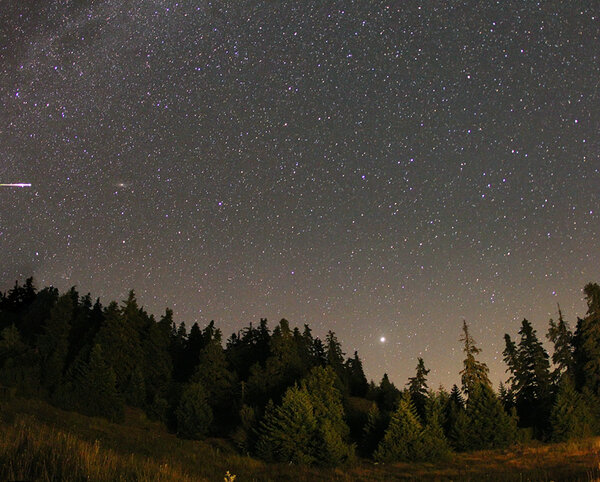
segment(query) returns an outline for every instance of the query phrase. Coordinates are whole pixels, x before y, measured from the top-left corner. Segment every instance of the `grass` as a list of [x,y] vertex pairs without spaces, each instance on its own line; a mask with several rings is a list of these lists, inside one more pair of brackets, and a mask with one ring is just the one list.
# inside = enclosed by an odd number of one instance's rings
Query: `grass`
[[333,469],[323,469],[264,463],[255,459],[237,454],[226,440],[210,439],[202,442],[182,440],[167,432],[161,424],[149,421],[141,411],[127,409],[125,424],[114,424],[103,420],[57,409],[41,401],[15,398],[0,403],[0,480],[78,481],[82,480],[165,481],[169,480],[188,481],[223,481],[227,472],[236,476],[236,482],[255,481],[309,481],[318,480],[353,481],[426,480],[600,480],[600,437],[565,444],[519,446],[508,450],[484,451],[455,455],[448,461],[431,464],[376,464],[362,459],[352,466]]

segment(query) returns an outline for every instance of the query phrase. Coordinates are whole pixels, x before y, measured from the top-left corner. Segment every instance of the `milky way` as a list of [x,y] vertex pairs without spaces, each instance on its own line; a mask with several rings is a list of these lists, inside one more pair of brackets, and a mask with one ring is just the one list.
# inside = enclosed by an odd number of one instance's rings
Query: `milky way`
[[348,355],[358,349],[369,377],[378,381],[385,371],[401,387],[413,373],[419,355],[430,369],[430,385],[458,383],[462,357],[459,339],[462,320],[466,319],[496,382],[504,378],[503,333],[516,334],[521,320],[528,317],[543,339],[558,302],[571,326],[586,310],[581,291],[587,281],[600,281],[600,86],[600,8],[591,1],[424,2],[106,1],[5,1],[0,1],[0,183],[32,182],[31,189],[0,189],[1,290],[32,274],[40,287],[51,284],[63,290],[73,285],[105,301],[124,298],[131,287],[147,310],[159,316],[167,306],[174,308],[176,321],[207,323],[213,318],[226,336],[265,316],[273,326],[283,316],[295,327],[308,323],[319,337],[334,329]]

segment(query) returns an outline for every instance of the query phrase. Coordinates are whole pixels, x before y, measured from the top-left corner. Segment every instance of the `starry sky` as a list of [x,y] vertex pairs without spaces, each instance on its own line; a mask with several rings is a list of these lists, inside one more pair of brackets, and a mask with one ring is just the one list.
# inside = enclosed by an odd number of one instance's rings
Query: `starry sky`
[[265,316],[272,327],[283,316],[295,327],[308,323],[320,338],[333,329],[348,354],[358,349],[368,377],[379,381],[384,372],[400,387],[413,375],[419,355],[426,360],[430,386],[459,384],[462,357],[459,335],[465,318],[496,383],[505,377],[502,356],[504,332],[515,336],[525,316],[543,339],[558,302],[571,325],[587,311],[581,290],[587,281],[600,281],[600,7],[596,1],[382,1],[30,0],[0,0],[0,183],[32,182],[29,188],[0,187],[0,290],[33,274],[38,286],[76,287],[106,302],[123,299],[132,287],[145,309],[159,317],[170,306],[177,322],[205,324],[213,318],[226,336]]

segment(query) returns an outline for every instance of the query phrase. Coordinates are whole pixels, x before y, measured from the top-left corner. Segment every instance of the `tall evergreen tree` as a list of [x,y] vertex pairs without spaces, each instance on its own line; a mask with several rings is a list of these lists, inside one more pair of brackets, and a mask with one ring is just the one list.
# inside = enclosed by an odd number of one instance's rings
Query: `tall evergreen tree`
[[410,377],[408,383],[407,382],[408,391],[421,421],[425,421],[425,410],[428,394],[427,376],[430,370],[425,368],[423,359],[419,357],[416,369],[416,373],[414,377]]
[[424,460],[425,458],[422,435],[423,429],[414,405],[410,395],[407,394],[401,398],[397,409],[393,414],[388,428],[385,433],[384,437],[374,453],[374,459],[379,462],[415,461]]
[[15,323],[20,332],[23,341],[29,345],[33,346],[37,344],[40,336],[44,333],[46,323],[49,318],[52,309],[56,303],[59,297],[59,293],[57,289],[52,287],[48,287],[38,291],[32,303],[26,307],[21,307],[14,321],[8,324]]
[[89,362],[85,365],[74,376],[74,404],[83,413],[95,416],[102,416],[114,421],[121,421],[123,417],[123,402],[116,388],[116,376],[113,370],[104,359],[102,347],[96,343],[90,354]]
[[309,395],[306,390],[301,389],[297,386],[292,386],[286,392],[280,406],[268,405],[265,415],[260,424],[258,441],[256,450],[259,456],[268,461],[276,461],[310,465],[316,463],[318,454],[315,445],[317,438],[317,421]]
[[583,319],[579,321],[575,337],[575,355],[577,378],[579,387],[585,387],[596,396],[600,396],[600,286],[596,283],[588,283],[584,288],[584,292],[588,307],[587,316]]
[[127,384],[124,389],[124,397],[127,404],[137,407],[145,408],[147,399],[145,378],[141,367],[138,365],[133,369],[128,378]]
[[325,341],[327,364],[332,367],[338,377],[339,381],[338,388],[345,394],[347,394],[349,381],[348,376],[344,362],[344,355],[341,345],[333,331],[328,331]]
[[463,364],[463,370],[460,371],[462,385],[464,393],[468,395],[472,391],[474,386],[480,383],[491,385],[488,376],[489,370],[486,364],[477,360],[476,357],[482,350],[475,345],[474,340],[468,330],[467,322],[463,320],[463,333],[460,339],[464,344],[463,350],[465,354],[465,358]]
[[468,441],[468,435],[469,423],[465,408],[465,403],[460,390],[456,385],[454,385],[444,408],[444,415],[443,426],[446,437],[452,446],[457,450],[462,451],[467,450],[469,446]]
[[282,319],[279,325],[274,330],[270,342],[270,356],[266,361],[264,367],[257,363],[251,368],[248,383],[248,395],[251,402],[258,406],[265,404],[268,399],[279,400],[286,389],[300,379],[303,374],[303,364],[287,320]]
[[124,318],[116,302],[111,302],[104,312],[104,322],[93,343],[102,345],[102,351],[105,362],[112,368],[115,373],[118,391],[124,393],[134,370],[140,365],[143,359],[143,354],[138,333],[135,326],[127,322]]
[[511,382],[511,390],[514,394],[516,407],[520,424],[525,427],[533,427],[537,436],[543,436],[549,429],[549,417],[552,401],[552,382],[550,372],[549,357],[542,344],[538,339],[535,331],[530,323],[524,318],[520,331],[520,342],[517,348],[506,334],[507,345],[504,354],[512,373]]
[[559,389],[551,414],[550,418],[552,433],[552,440],[556,442],[566,441],[591,435],[593,427],[592,414],[583,396],[575,390],[574,381],[569,377],[564,374],[561,380]]
[[186,364],[186,348],[188,336],[186,326],[182,321],[178,326],[173,322],[171,326],[169,352],[170,353],[173,365],[173,378],[175,382],[183,382],[187,380],[189,368]]
[[559,305],[558,310],[559,317],[557,323],[550,319],[549,324],[549,330],[546,337],[552,342],[554,347],[552,360],[556,368],[553,374],[554,380],[558,383],[564,374],[569,374],[569,376],[574,377],[573,335],[567,323],[563,318],[562,312]]
[[373,403],[368,413],[366,422],[363,428],[363,432],[359,447],[362,454],[366,456],[371,456],[385,435],[385,431],[389,423],[389,418],[382,414],[377,405],[378,404]]
[[221,335],[220,330],[214,329],[214,326],[209,324],[205,329],[203,333],[205,344],[199,355],[199,361],[192,379],[193,382],[199,382],[204,387],[208,397],[209,403],[215,417],[215,421],[221,429],[233,422],[231,414],[236,406],[236,399],[234,395],[235,375],[228,369],[227,362],[221,343]]
[[336,376],[331,367],[315,367],[307,377],[302,380],[300,388],[296,385],[287,389],[280,406],[270,404],[260,425],[257,446],[257,452],[263,459],[306,464],[336,465],[345,461],[353,456],[354,448],[348,444],[349,431],[344,419],[344,413],[340,394],[335,385]]
[[178,433],[185,438],[194,439],[201,439],[205,437],[208,432],[212,422],[213,416],[211,408],[208,401],[208,394],[201,383],[193,382],[185,386],[178,406],[176,410],[177,428]]
[[173,369],[173,362],[169,352],[170,346],[170,333],[173,322],[173,311],[167,308],[165,314],[158,323],[153,322],[149,325],[144,346],[144,367],[145,383],[148,394],[153,398],[156,394],[161,398],[165,398],[171,380]]
[[301,382],[301,388],[307,392],[314,410],[314,414],[317,424],[318,440],[314,445],[318,448],[317,459],[322,465],[335,465],[343,462],[353,457],[354,449],[349,443],[349,429],[344,419],[344,411],[341,394],[336,387],[336,375],[332,367],[315,367]]
[[14,324],[0,331],[0,385],[16,388],[20,394],[27,396],[39,396],[40,384],[40,362],[38,353],[32,348],[22,341],[21,334]]
[[68,292],[60,297],[50,313],[50,317],[46,325],[44,333],[40,337],[38,344],[42,363],[42,375],[43,383],[48,390],[52,393],[56,390],[62,381],[68,353],[69,345],[69,335],[74,309],[72,293]]
[[362,362],[358,355],[357,351],[354,352],[354,357],[347,360],[346,364],[348,376],[350,394],[356,396],[363,397],[366,395],[368,388],[368,383],[365,374],[364,374]]
[[381,410],[385,412],[393,412],[397,407],[397,403],[400,397],[401,393],[389,379],[387,373],[384,373],[381,381],[375,392],[375,398]]
[[503,448],[515,442],[517,433],[517,429],[516,420],[505,412],[500,401],[489,385],[485,384],[479,384],[474,386],[470,397],[467,404],[467,416],[469,421],[468,436],[468,448],[473,450]]
[[444,417],[443,411],[442,398],[441,394],[430,392],[426,402],[425,413],[425,424],[422,436],[423,438],[423,445],[424,455],[427,460],[439,460],[447,457],[451,450],[442,426]]

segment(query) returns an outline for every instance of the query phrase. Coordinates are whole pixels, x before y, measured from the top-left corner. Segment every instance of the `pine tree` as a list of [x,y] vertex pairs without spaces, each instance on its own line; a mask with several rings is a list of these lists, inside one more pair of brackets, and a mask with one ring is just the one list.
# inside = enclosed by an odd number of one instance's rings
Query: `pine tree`
[[278,429],[277,424],[277,408],[271,398],[264,407],[264,414],[262,418],[259,422],[258,427],[255,431],[256,443],[255,448],[255,452],[257,456],[268,462],[275,462],[277,455],[277,440],[271,435]]
[[509,413],[515,408],[515,404],[514,395],[511,389],[507,387],[504,383],[500,382],[498,392],[498,396],[506,412]]
[[255,437],[254,439],[256,424],[256,411],[247,405],[242,405],[239,414],[240,423],[236,428],[232,435],[232,438],[237,447],[244,453],[249,453],[255,442]]
[[205,335],[196,321],[192,326],[188,335],[184,343],[184,350],[182,355],[181,372],[181,381],[189,381],[196,370],[197,365],[199,364],[201,352],[206,345]]
[[[37,345],[40,337],[44,333],[47,320],[52,309],[56,303],[59,297],[58,289],[51,287],[41,289],[36,295],[31,305],[22,314],[12,319],[7,325],[14,323],[20,331],[23,342],[31,346]],[[1,315],[6,313],[0,311]]]
[[460,389],[454,384],[444,408],[444,419],[443,426],[445,435],[452,446],[457,450],[466,450],[468,447],[467,436],[467,430],[469,426],[468,420],[465,409],[465,404]]
[[309,465],[317,462],[318,456],[315,445],[317,438],[317,420],[314,414],[314,410],[308,393],[297,386],[292,386],[286,392],[280,406],[276,407],[272,405],[268,406],[264,418],[260,424],[257,446],[257,452],[260,457],[268,461],[275,461]]
[[144,407],[146,404],[146,390],[145,379],[141,367],[136,366],[131,373],[127,384],[125,388],[124,394],[126,402],[130,405],[138,407]]
[[548,429],[548,419],[551,407],[552,397],[552,382],[550,372],[549,357],[542,344],[538,339],[535,331],[530,323],[524,318],[519,333],[521,337],[517,348],[508,335],[505,336],[507,343],[504,355],[512,374],[510,390],[514,393],[516,407],[520,423],[523,427],[533,427],[538,436],[543,436]]
[[338,387],[342,393],[347,394],[349,382],[348,375],[344,362],[344,355],[341,345],[333,331],[328,331],[325,342],[327,362],[328,366],[332,367],[339,379]]
[[474,386],[467,405],[467,416],[469,420],[468,439],[469,449],[475,450],[486,449],[503,448],[515,442],[517,433],[516,420],[505,412],[500,401],[489,385],[485,384],[479,384]]
[[70,293],[66,293],[60,297],[50,313],[50,317],[46,325],[45,330],[38,343],[42,364],[42,370],[43,384],[51,393],[55,391],[62,382],[69,348],[69,334],[71,327],[71,322],[74,310],[73,299]]
[[347,371],[349,379],[349,386],[350,394],[354,396],[364,397],[367,394],[368,384],[365,374],[364,374],[362,362],[355,350],[353,358],[349,358],[346,363]]
[[441,401],[441,397],[437,394],[430,392],[426,402],[425,413],[425,426],[422,434],[424,458],[427,460],[438,460],[446,458],[450,452],[450,448],[442,426],[443,420],[443,407]]
[[178,326],[172,321],[170,335],[169,352],[173,365],[173,378],[175,382],[179,382],[181,383],[187,381],[188,372],[189,368],[186,364],[186,357],[185,353],[188,335],[185,324],[182,322]]
[[40,363],[39,356],[36,351],[23,342],[20,332],[15,325],[11,325],[0,332],[0,385],[16,388],[20,394],[27,396],[38,396],[40,387]]
[[116,376],[114,372],[104,359],[102,347],[97,344],[91,350],[89,362],[81,367],[74,375],[73,388],[74,392],[74,404],[82,413],[95,416],[102,416],[114,421],[119,421],[123,419],[123,402],[116,389]]
[[104,312],[104,322],[94,340],[94,344],[100,344],[102,347],[103,356],[106,362],[113,370],[116,376],[117,384],[117,388],[120,393],[125,393],[128,384],[132,373],[136,367],[143,363],[143,354],[138,333],[135,326],[127,322],[123,316],[116,302],[111,302]]
[[270,340],[270,350],[271,354],[265,363],[264,367],[257,363],[251,369],[247,385],[248,389],[248,399],[257,406],[263,405],[269,399],[279,400],[285,390],[299,380],[303,374],[303,365],[287,320],[282,319],[278,327],[276,327]]
[[396,388],[394,384],[390,382],[388,375],[385,372],[381,381],[375,392],[376,400],[381,410],[385,412],[393,412],[397,407],[397,403],[400,397],[400,391]]
[[546,337],[553,343],[554,348],[552,360],[556,368],[553,374],[553,378],[558,383],[564,374],[574,377],[573,335],[569,328],[568,324],[563,318],[560,306],[558,306],[558,310],[559,318],[557,323],[550,319],[549,324],[549,330]]
[[600,286],[596,283],[588,283],[584,288],[584,292],[588,308],[587,315],[584,319],[579,321],[575,336],[575,354],[577,378],[579,387],[586,388],[596,396],[600,396]]
[[144,351],[145,365],[144,369],[146,390],[152,399],[155,394],[161,398],[165,397],[170,383],[173,371],[173,363],[169,353],[170,343],[170,332],[173,321],[173,311],[167,308],[165,314],[158,323],[152,323],[149,327],[146,343],[144,345]]
[[175,413],[177,421],[177,431],[182,437],[192,439],[202,439],[208,433],[213,417],[212,411],[208,402],[208,396],[207,392],[201,383],[190,383],[185,388],[182,393],[180,401]]
[[425,421],[425,407],[427,400],[428,393],[427,378],[426,378],[430,370],[425,368],[423,359],[419,357],[415,376],[409,378],[409,382],[407,383],[408,391],[421,421]]
[[410,396],[406,395],[401,398],[397,409],[393,414],[383,439],[374,453],[374,459],[379,462],[415,461],[422,460],[425,458],[422,436],[423,429],[414,405]]
[[466,321],[463,321],[463,334],[460,339],[464,344],[463,350],[466,357],[463,363],[463,370],[460,371],[462,385],[464,393],[468,396],[475,385],[482,383],[491,385],[488,377],[489,369],[485,363],[477,361],[476,356],[482,351],[475,345],[475,341],[469,333]]
[[518,354],[516,343],[511,338],[509,334],[505,334],[504,338],[505,340],[505,348],[503,352],[503,360],[507,366],[507,372],[510,374],[507,382],[513,392],[520,383],[517,378],[517,375],[522,371]]
[[552,440],[556,442],[561,442],[583,437],[590,436],[592,432],[592,415],[583,397],[576,390],[573,382],[570,377],[563,375],[561,380],[559,390],[551,414],[550,418],[552,433]]
[[209,325],[203,334],[205,345],[200,352],[198,364],[195,372],[191,379],[194,382],[199,382],[205,389],[214,417],[214,422],[221,427],[230,425],[232,421],[231,414],[234,410],[236,398],[233,394],[236,382],[235,375],[228,369],[227,362],[221,343],[221,333]]
[[382,414],[375,403],[373,403],[367,415],[367,421],[363,429],[363,434],[360,443],[360,449],[363,455],[367,456],[371,456],[385,435],[385,431],[389,423],[389,419]]
[[314,416],[317,422],[317,432],[318,440],[313,444],[317,449],[317,458],[319,463],[325,465],[336,465],[346,461],[354,456],[354,448],[349,445],[349,429],[344,419],[344,411],[341,394],[336,387],[336,375],[331,367],[315,367],[306,378],[301,381],[301,387],[309,396],[314,412]]

